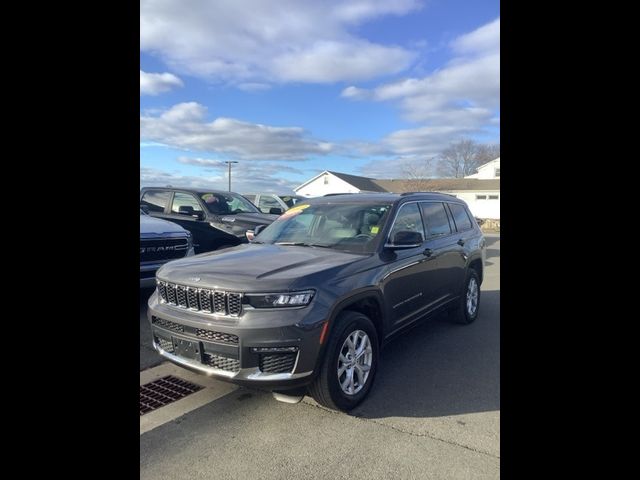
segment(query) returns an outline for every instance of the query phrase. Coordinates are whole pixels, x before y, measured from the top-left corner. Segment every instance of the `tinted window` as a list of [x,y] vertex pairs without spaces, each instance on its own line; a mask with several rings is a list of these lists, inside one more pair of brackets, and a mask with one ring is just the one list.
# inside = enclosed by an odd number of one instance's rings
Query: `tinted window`
[[420,203],[421,206],[428,237],[432,237],[451,234],[451,229],[445,207],[443,203]]
[[464,206],[459,204],[455,204],[451,203],[449,205],[451,209],[456,226],[458,231],[463,231],[472,228],[472,224]]
[[296,204],[306,199],[302,198],[304,197],[292,196],[280,196],[280,198],[287,206],[289,208],[293,207]]
[[389,239],[391,244],[396,233],[400,231],[413,231],[421,234],[423,239],[425,238],[424,228],[417,203],[410,203],[402,206],[397,216],[394,224],[390,233]]
[[146,191],[142,198],[141,204],[147,206],[150,212],[163,212],[168,204],[170,199],[171,193],[166,191]]
[[210,192],[212,193],[201,193],[200,197],[204,202],[206,207],[211,213],[219,215],[243,213],[257,213],[258,211],[253,204],[243,197],[234,193]]
[[259,201],[258,208],[264,213],[269,213],[271,208],[279,208],[280,210],[284,210],[280,204],[276,199],[271,196],[261,195]]
[[194,212],[203,212],[202,208],[196,199],[193,195],[184,193],[176,192],[174,195],[174,197],[171,209],[172,213],[179,213],[179,208],[183,206],[192,207]]

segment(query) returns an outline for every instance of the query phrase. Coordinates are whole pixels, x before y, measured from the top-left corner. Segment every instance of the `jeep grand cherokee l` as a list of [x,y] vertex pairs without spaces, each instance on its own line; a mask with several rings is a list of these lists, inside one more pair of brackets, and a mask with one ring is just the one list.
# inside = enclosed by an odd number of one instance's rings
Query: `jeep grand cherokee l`
[[485,239],[464,202],[446,194],[430,193],[396,194],[379,193],[322,197],[294,206],[257,235],[254,242],[169,263],[157,272],[157,291],[150,297],[148,313],[155,348],[162,356],[183,367],[239,384],[261,386],[299,399],[308,391],[321,405],[347,411],[360,403],[371,389],[378,366],[380,348],[392,336],[440,310],[447,308],[458,322],[469,323],[477,319],[485,258]]
[[194,254],[191,235],[187,230],[174,223],[150,217],[140,210],[140,288],[156,286],[155,274],[158,268],[170,260],[189,256]]
[[247,230],[253,231],[257,226],[269,224],[279,216],[262,214],[250,201],[236,193],[221,191],[166,187],[144,187],[140,193],[140,207],[146,210],[151,216],[171,221],[180,225],[192,234],[196,254],[210,251],[225,247],[234,246],[248,241]]

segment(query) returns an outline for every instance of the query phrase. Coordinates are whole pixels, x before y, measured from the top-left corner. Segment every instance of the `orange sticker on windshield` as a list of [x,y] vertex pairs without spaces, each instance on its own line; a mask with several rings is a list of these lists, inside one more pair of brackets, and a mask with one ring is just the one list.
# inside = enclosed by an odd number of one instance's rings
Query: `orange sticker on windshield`
[[283,214],[279,217],[282,218],[287,218],[291,216],[294,216],[298,214],[311,205],[307,204],[303,204],[305,205],[301,205],[293,207],[288,210]]
[[373,234],[377,234],[379,231],[379,226],[374,226],[372,227],[371,228],[371,233]]

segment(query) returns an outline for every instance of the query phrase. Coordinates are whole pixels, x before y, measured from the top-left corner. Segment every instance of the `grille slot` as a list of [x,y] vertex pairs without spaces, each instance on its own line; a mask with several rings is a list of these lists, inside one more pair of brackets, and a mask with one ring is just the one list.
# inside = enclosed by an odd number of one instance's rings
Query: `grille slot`
[[168,284],[166,285],[167,295],[167,301],[168,303],[172,303],[177,305],[176,294],[176,286],[173,284]]
[[259,370],[265,373],[291,373],[294,367],[297,355],[297,353],[287,353],[283,354],[259,354]]
[[229,315],[238,316],[241,310],[241,305],[242,299],[240,294],[234,293],[227,293],[228,305],[228,309]]
[[200,304],[200,308],[202,311],[206,311],[208,313],[213,313],[212,310],[211,295],[211,291],[207,290],[200,290],[199,295]]
[[178,285],[177,284],[176,289],[177,303],[178,305],[187,308],[186,290],[184,286]]
[[237,336],[232,334],[229,334],[202,329],[196,329],[196,336],[205,339],[210,340],[214,342],[227,344],[234,345],[238,345],[239,340]]
[[206,313],[213,313],[222,315],[239,316],[242,312],[242,294],[238,293],[219,291],[215,291],[182,285],[178,285],[157,280],[157,284],[158,292],[163,302],[168,304]]
[[205,364],[212,367],[231,372],[237,372],[240,368],[240,364],[239,360],[214,354],[204,354]]
[[226,314],[225,296],[225,292],[214,292],[213,296],[213,300],[214,312],[217,313],[221,313]]
[[168,239],[140,239],[140,262],[160,261],[176,259],[184,257],[187,253],[189,249],[189,241],[185,236],[184,238]]
[[187,287],[187,304],[189,308],[196,310],[200,310],[200,307],[198,301],[198,293],[196,288],[191,287]]
[[180,333],[184,333],[184,326],[168,320],[161,318],[153,316],[152,321],[153,324],[165,329]]
[[166,284],[162,282],[158,282],[158,291],[163,301],[168,302],[167,293],[167,289]]

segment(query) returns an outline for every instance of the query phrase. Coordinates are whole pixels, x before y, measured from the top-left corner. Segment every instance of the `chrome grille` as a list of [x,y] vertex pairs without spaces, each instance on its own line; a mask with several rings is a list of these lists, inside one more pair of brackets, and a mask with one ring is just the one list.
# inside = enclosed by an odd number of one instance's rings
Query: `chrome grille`
[[177,284],[176,289],[177,303],[178,305],[186,308],[187,306],[186,294],[186,290],[184,286],[178,285]]
[[209,365],[209,366],[223,370],[232,372],[236,372],[240,370],[240,364],[239,360],[214,354],[205,354],[205,364]]
[[213,297],[214,312],[217,313],[221,313],[226,314],[225,296],[225,292],[214,292]]
[[238,336],[231,334],[229,334],[202,329],[196,329],[196,335],[201,338],[207,339],[215,342],[234,345],[238,345]]
[[200,310],[199,304],[198,301],[198,292],[196,288],[191,287],[187,287],[187,304],[189,308],[196,310]]
[[160,295],[163,301],[164,300],[166,302],[168,301],[167,296],[167,288],[165,284],[163,283],[158,283],[158,290]]
[[214,313],[222,315],[239,316],[242,311],[242,293],[215,291],[165,282],[157,280],[158,292],[163,302],[168,304],[206,313]]
[[228,305],[228,309],[229,315],[238,316],[241,310],[241,305],[242,299],[240,294],[234,293],[227,293]]
[[212,313],[211,292],[212,291],[201,289],[199,292],[200,308],[202,311],[206,311],[208,313]]
[[176,290],[175,285],[171,284],[167,284],[166,286],[167,294],[167,303],[170,303],[177,304],[176,295]]

